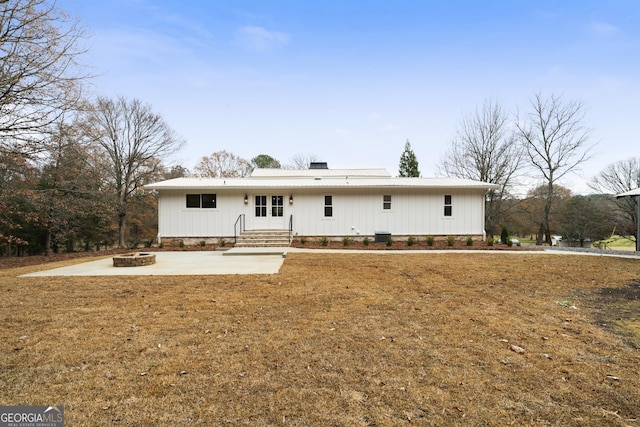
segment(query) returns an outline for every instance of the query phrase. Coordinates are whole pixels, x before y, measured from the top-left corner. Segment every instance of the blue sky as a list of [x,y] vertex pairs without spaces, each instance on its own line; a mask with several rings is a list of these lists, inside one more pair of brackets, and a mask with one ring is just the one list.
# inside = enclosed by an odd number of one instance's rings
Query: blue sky
[[95,95],[124,96],[149,103],[188,144],[174,161],[190,168],[203,156],[223,149],[247,159],[266,153],[285,163],[297,153],[313,154],[333,167],[383,167],[396,174],[405,141],[410,140],[424,176],[432,176],[462,117],[471,113],[488,98],[498,102],[509,112],[525,112],[534,93],[562,95],[566,100],[580,100],[585,106],[585,126],[593,129],[594,155],[578,176],[569,177],[565,184],[581,191],[589,179],[607,164],[640,154],[637,126],[640,101],[640,3],[635,0],[593,0],[381,1],[303,1],[224,1],[112,0],[108,1],[58,0],[58,6],[79,18],[89,34],[90,51],[84,59],[96,76],[90,89]]

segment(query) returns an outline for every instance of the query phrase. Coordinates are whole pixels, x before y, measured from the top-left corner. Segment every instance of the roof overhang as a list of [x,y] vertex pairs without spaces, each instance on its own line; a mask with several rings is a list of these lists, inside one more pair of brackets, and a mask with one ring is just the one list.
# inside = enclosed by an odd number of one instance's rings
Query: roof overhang
[[632,190],[622,193],[616,195],[616,198],[626,197],[639,196],[640,196],[640,188],[638,188],[633,190]]
[[500,187],[496,185],[477,181],[461,179],[421,178],[358,178],[354,179],[346,178],[317,177],[312,179],[273,179],[231,178],[227,179],[213,178],[178,178],[155,183],[144,186],[145,189],[156,190],[200,190],[204,189],[213,190],[239,190],[246,191],[266,189],[389,189],[414,189],[431,190],[446,189],[481,190],[485,191]]

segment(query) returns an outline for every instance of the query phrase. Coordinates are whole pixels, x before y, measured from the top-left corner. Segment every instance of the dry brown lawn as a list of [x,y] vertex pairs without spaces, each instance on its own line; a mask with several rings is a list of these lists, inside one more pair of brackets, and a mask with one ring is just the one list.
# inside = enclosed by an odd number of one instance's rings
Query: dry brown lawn
[[352,426],[463,425],[640,426],[640,340],[639,333],[640,260],[598,257],[475,252],[462,254],[336,254],[290,254],[278,275],[166,277],[18,278],[21,274],[43,268],[35,265],[0,271],[0,405],[64,405],[67,426],[125,425],[290,425]]

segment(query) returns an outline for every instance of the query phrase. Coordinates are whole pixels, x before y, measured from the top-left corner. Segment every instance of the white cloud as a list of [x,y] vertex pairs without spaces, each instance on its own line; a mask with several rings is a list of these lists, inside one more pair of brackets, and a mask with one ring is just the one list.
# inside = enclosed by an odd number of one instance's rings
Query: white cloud
[[402,129],[398,126],[393,124],[388,124],[384,126],[379,128],[378,127],[378,131],[383,132],[391,132]]
[[267,30],[261,27],[253,26],[244,26],[237,29],[235,35],[235,43],[245,49],[257,52],[266,52],[275,50],[283,47],[288,44],[290,39],[288,34],[276,31]]
[[593,22],[590,26],[591,32],[597,35],[602,36],[609,36],[617,34],[621,31],[619,28],[613,25],[602,22]]

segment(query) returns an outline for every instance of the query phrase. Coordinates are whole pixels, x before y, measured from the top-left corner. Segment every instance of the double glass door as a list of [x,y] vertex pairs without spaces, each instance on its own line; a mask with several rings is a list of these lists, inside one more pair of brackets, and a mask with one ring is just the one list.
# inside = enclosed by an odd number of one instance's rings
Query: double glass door
[[280,229],[285,229],[284,210],[284,195],[254,195],[254,218],[255,228]]

